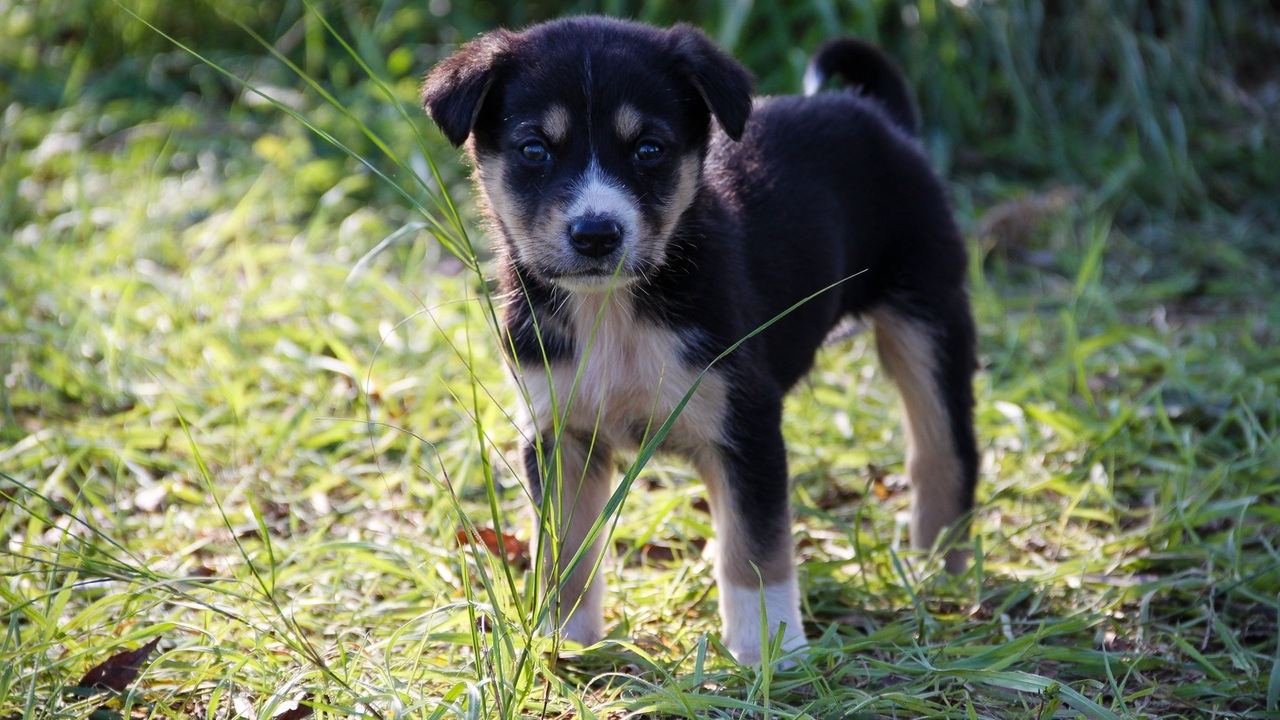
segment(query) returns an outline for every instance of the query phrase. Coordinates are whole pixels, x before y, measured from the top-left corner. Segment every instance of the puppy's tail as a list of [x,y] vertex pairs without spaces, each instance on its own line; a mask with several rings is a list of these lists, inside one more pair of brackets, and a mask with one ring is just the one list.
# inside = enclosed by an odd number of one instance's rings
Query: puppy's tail
[[895,63],[883,52],[871,44],[852,38],[838,38],[822,44],[808,66],[804,80],[805,95],[813,95],[820,91],[831,77],[838,77],[846,84],[856,88],[882,105],[893,122],[913,136],[918,136],[920,131],[920,119],[905,79]]

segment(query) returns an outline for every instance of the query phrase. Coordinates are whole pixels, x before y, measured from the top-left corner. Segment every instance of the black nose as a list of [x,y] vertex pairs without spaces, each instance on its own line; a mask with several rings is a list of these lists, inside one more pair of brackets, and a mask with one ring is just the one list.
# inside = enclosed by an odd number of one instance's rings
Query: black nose
[[610,219],[594,218],[587,218],[574,221],[570,228],[570,239],[573,246],[580,254],[593,258],[601,258],[614,251],[619,246],[622,235],[622,229],[618,222]]

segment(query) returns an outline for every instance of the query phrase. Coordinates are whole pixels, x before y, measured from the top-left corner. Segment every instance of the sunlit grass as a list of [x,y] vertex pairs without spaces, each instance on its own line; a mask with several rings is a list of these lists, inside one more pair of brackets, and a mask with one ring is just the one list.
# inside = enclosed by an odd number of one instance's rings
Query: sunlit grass
[[[710,568],[701,551],[711,523],[689,469],[658,456],[636,480],[610,539],[606,644],[559,654],[534,627],[540,613],[527,557],[508,563],[458,538],[469,527],[495,527],[526,543],[536,528],[516,472],[515,389],[504,379],[487,281],[441,246],[481,240],[458,162],[416,110],[414,80],[369,51],[384,37],[357,22],[334,26],[304,14],[308,50],[296,70],[263,60],[214,63],[294,110],[237,98],[9,106],[0,125],[0,541],[0,715],[26,718],[149,714],[153,717],[279,717],[298,699],[324,716],[1038,717],[1262,716],[1278,707],[1277,634],[1280,383],[1274,237],[1280,210],[1256,196],[1267,180],[1266,144],[1206,132],[1197,142],[1233,146],[1252,162],[1211,195],[1242,198],[1233,214],[1206,202],[1170,215],[1168,199],[1144,186],[1153,176],[1116,148],[1094,147],[1109,175],[1097,184],[1065,171],[1047,188],[996,176],[1002,157],[1090,137],[1068,119],[992,138],[952,188],[974,254],[970,275],[982,340],[977,415],[984,463],[974,535],[983,560],[959,581],[907,560],[899,517],[906,508],[898,402],[865,334],[832,346],[786,407],[810,654],[788,671],[739,668],[719,646]],[[159,636],[160,648],[126,696],[112,700],[72,687],[91,665]],[[1165,142],[1163,166],[1181,178],[1190,160],[1158,116],[1136,142]],[[921,81],[925,107],[955,101],[957,77]],[[722,39],[756,35],[753,23],[729,13],[716,28]],[[945,10],[936,23],[942,47],[970,28]],[[340,83],[316,73],[339,66],[390,80]],[[1179,182],[1173,206],[1205,197],[1198,184]],[[1001,202],[1015,221],[995,227],[987,210]],[[1030,73],[1035,58],[1015,47],[1011,67]],[[1141,97],[1178,97],[1158,88],[1127,88]],[[1029,22],[1022,4],[1009,3],[1010,21]],[[1066,184],[1070,200],[1036,201]],[[748,60],[769,48],[740,42]],[[1046,100],[1028,97],[1031,119]]]

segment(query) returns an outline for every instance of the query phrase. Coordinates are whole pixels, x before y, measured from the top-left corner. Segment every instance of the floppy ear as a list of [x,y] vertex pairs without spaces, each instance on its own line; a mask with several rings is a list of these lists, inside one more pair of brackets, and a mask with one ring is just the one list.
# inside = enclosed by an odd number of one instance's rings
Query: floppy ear
[[421,97],[425,110],[440,128],[447,139],[456,147],[461,146],[470,135],[485,98],[494,82],[500,65],[510,51],[510,41],[512,34],[504,30],[497,30],[478,37],[462,46],[457,52],[433,67],[427,76],[421,89]]
[[741,138],[751,111],[754,84],[750,75],[739,63],[718,47],[701,31],[689,25],[679,25],[671,30],[675,51],[685,65],[684,69],[708,107],[727,135],[735,141]]

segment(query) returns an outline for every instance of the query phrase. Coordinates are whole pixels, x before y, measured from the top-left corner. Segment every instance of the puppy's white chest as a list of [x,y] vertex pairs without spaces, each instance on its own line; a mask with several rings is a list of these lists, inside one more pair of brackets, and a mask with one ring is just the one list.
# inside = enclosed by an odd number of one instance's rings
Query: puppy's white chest
[[[572,335],[575,352],[571,360],[553,363],[549,380],[543,368],[523,368],[523,378],[535,427],[544,432],[555,426],[554,418],[563,418],[567,430],[599,436],[615,447],[635,447],[655,435],[698,380],[702,368],[689,366],[683,351],[690,338],[635,316],[627,298],[615,298],[601,310],[600,302],[575,298],[577,305],[571,308],[571,326],[563,328]],[[719,440],[725,400],[725,384],[716,373],[706,373],[676,419],[665,442],[670,447],[691,449]]]

